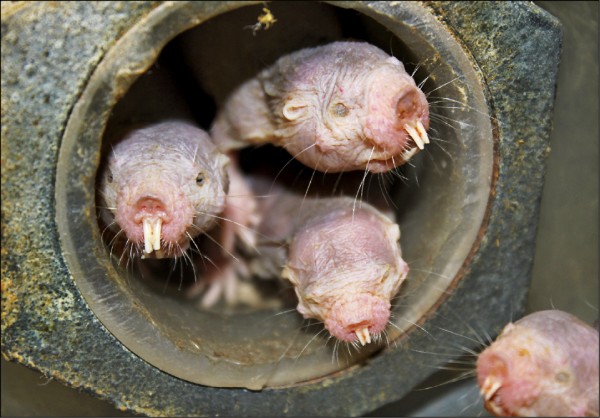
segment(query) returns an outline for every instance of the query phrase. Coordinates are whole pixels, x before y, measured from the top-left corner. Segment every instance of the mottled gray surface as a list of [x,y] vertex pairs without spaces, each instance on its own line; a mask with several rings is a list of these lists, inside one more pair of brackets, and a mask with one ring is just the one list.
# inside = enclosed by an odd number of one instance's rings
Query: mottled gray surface
[[599,142],[598,47],[598,2],[538,2],[561,20],[564,26],[564,45],[559,76],[551,146],[552,150],[548,160],[546,181],[543,195],[530,295],[528,303],[528,311],[544,310],[554,307],[574,314],[590,324],[598,319],[598,256],[599,252],[598,239]]
[[[49,299],[46,303],[54,304],[69,303],[82,304],[81,299],[77,299],[77,295],[73,296],[67,293],[75,290],[71,288],[64,289],[64,287],[59,289],[55,289],[49,284],[52,283],[52,280],[40,280],[42,281],[36,282],[36,286],[42,286],[46,289],[52,292],[56,292],[59,290],[63,292],[67,292],[66,296],[60,293],[59,292],[58,297],[49,298]],[[12,413],[17,414],[21,413],[24,414],[37,414],[41,415],[54,414],[61,414],[61,410],[57,409],[52,409],[52,404],[57,402],[52,398],[47,404],[41,407],[37,407],[43,409],[30,410],[26,412],[22,410],[19,412],[13,410],[13,412],[4,410],[5,406],[11,404],[6,404],[3,400],[2,409],[2,413],[3,415]],[[19,259],[13,254],[13,257],[10,261],[11,265],[16,265],[20,262],[43,262],[52,263],[53,258],[52,253],[55,249],[49,249],[40,254],[36,254],[36,258],[31,257]],[[54,350],[46,345],[45,346],[46,342],[51,340],[44,336],[52,330],[44,329],[37,328],[32,330],[34,334],[33,338],[40,337],[40,343],[42,348],[46,354],[52,358],[52,356],[60,356],[60,352]],[[35,212],[30,213],[30,216],[39,215],[41,211],[42,216],[44,215],[44,211],[40,209],[38,205],[43,206],[45,202],[37,202],[33,208],[21,207],[15,208],[11,208],[11,211],[20,210],[26,210],[29,212],[33,209]],[[358,388],[353,388],[358,392],[354,392],[351,388],[347,388],[347,392],[346,392],[350,399],[355,397],[360,399],[360,391],[358,391]],[[382,380],[375,377],[366,377],[365,382],[365,387],[375,384]],[[526,210],[522,208],[512,208],[517,211],[517,215],[525,215],[525,219],[531,219],[528,217],[532,214]],[[14,308],[18,311],[19,307],[23,306],[23,302],[19,299],[14,300],[9,298],[10,302],[15,304]],[[3,187],[5,180],[5,170],[11,168],[16,168],[11,165],[7,167],[3,156],[2,168],[3,172]],[[4,259],[5,238],[4,232],[5,232],[4,228],[8,228],[4,222],[5,208],[3,207],[3,257]],[[40,155],[40,152],[48,152],[45,150],[38,150],[36,153],[34,149],[32,152],[26,154],[30,156],[30,157],[34,155]],[[4,329],[5,324],[6,324],[3,311],[3,352],[4,350],[5,338],[4,333],[5,327]],[[20,203],[26,201],[25,199],[18,199],[11,196],[12,201]],[[5,124],[3,119],[3,141],[2,145],[4,150],[5,145],[4,141],[5,133]],[[4,293],[4,286],[5,284],[3,275],[3,305],[5,301],[4,297],[8,295]],[[37,173],[38,176],[48,175],[52,176],[52,173],[45,173]],[[36,388],[32,385],[31,393],[34,394],[36,389],[39,389],[43,387]],[[48,153],[51,157],[56,153],[56,149],[55,149]],[[48,325],[53,326],[58,326],[60,330],[60,323],[57,324],[52,322]],[[399,413],[397,409],[393,409],[390,413],[395,414]],[[86,333],[85,329],[88,327],[80,327],[82,333]],[[99,415],[107,413],[106,410],[102,411],[98,410]],[[35,186],[30,186],[26,189],[31,190],[35,190]],[[389,359],[377,359],[380,361],[387,361],[390,366]],[[3,43],[4,41],[5,29],[3,25]],[[50,90],[55,92],[55,86],[51,86]],[[3,396],[4,394],[4,385],[5,387],[4,378],[4,374],[3,377]],[[6,195],[3,194],[3,205],[4,205]],[[82,58],[82,62],[88,64],[88,61]],[[112,383],[117,385],[121,383],[118,381],[112,382]],[[596,214],[597,212],[597,192],[596,194]],[[57,384],[54,382],[50,382],[48,386]],[[43,388],[42,391],[38,392],[43,398]],[[35,236],[35,232],[32,231],[30,236]],[[5,106],[4,99],[4,94],[3,97],[3,110]],[[484,284],[485,284],[485,277],[481,276]],[[83,318],[83,320],[91,320],[93,324],[93,322],[90,318]],[[597,73],[597,57],[596,59],[596,75]],[[43,191],[39,191],[40,195],[44,195]],[[527,257],[525,257],[525,260],[521,261],[527,263]],[[3,88],[5,81],[3,73]],[[597,17],[596,19],[596,33],[597,31]],[[597,179],[597,165],[595,178]],[[9,385],[13,388],[18,385]],[[597,154],[597,141],[595,150]],[[74,303],[70,298],[75,298]],[[597,96],[596,98],[596,110],[597,108]],[[17,162],[10,162],[13,164],[17,164]],[[596,238],[596,249],[597,247],[597,236]],[[17,368],[24,368],[21,366],[17,366]],[[512,138],[511,141],[515,141],[515,138]],[[30,161],[26,161],[27,164],[30,164]],[[3,266],[3,271],[4,273],[5,264]],[[55,130],[55,132],[59,132],[61,130]],[[65,267],[58,266],[59,269]],[[43,367],[43,365],[38,365],[38,367]],[[126,381],[121,382],[125,385]],[[387,390],[391,390],[391,387],[386,389]],[[87,46],[93,49],[93,46]],[[31,115],[27,115],[26,117],[31,117]],[[533,124],[535,122],[531,121],[529,122]],[[533,202],[533,206],[535,207],[535,202]],[[124,356],[127,357],[127,354],[124,353]],[[75,362],[74,366],[77,366],[77,363]],[[75,368],[74,372],[77,372],[77,369]],[[79,411],[85,411],[83,408]],[[86,412],[77,412],[83,414]],[[89,50],[90,49],[82,48],[85,50]],[[16,189],[13,187],[12,192]],[[32,337],[32,335],[29,335],[28,338]],[[179,388],[173,387],[174,390]],[[596,6],[596,14],[597,12],[597,4]],[[14,224],[11,228],[15,228]],[[597,231],[597,227],[593,230]],[[72,375],[76,377],[76,373]],[[186,387],[190,385],[182,385]],[[414,409],[412,413],[416,413]],[[383,410],[380,414],[384,414]],[[596,126],[596,133],[597,131],[597,124]],[[45,216],[52,216],[50,214]],[[3,365],[3,372],[4,370],[4,363]],[[48,394],[49,390],[45,392]],[[232,396],[233,394],[231,391],[230,393]],[[41,324],[39,321],[36,323]],[[597,39],[597,35],[596,37],[593,39]],[[4,60],[4,54],[3,56],[3,62]],[[597,137],[597,134],[593,137]],[[543,156],[539,157],[543,159]],[[80,366],[84,366],[82,363]],[[152,397],[149,398],[151,401]],[[22,294],[18,296],[23,296]],[[39,123],[39,121],[35,123]],[[391,382],[387,382],[388,384]],[[409,402],[405,402],[405,404]]]
[[71,388],[41,374],[22,365],[1,359],[1,383],[2,389],[1,416],[134,416],[130,413],[117,410],[112,404]]

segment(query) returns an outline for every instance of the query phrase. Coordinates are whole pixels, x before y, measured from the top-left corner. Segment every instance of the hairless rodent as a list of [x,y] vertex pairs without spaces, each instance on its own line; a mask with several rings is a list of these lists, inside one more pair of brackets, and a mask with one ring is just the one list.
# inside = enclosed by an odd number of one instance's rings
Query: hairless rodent
[[477,361],[477,377],[487,410],[498,416],[599,416],[599,336],[598,331],[571,314],[557,310],[547,310],[533,313],[513,323],[508,324],[494,343],[480,354]]
[[376,173],[388,171],[406,162],[430,141],[426,132],[429,126],[429,107],[426,97],[398,59],[367,43],[341,41],[313,48],[306,48],[282,57],[232,93],[219,113],[211,129],[211,135],[220,149],[227,150],[268,143],[283,147],[305,165],[323,172],[336,172],[364,170]]
[[399,242],[400,230],[397,224],[374,207],[364,202],[359,204],[350,197],[308,198],[285,191],[279,191],[261,202],[262,220],[258,226],[257,241],[261,256],[250,263],[252,272],[264,277],[278,276],[288,279],[293,285],[298,298],[297,310],[306,318],[314,318],[323,321],[325,327],[334,337],[347,342],[361,341],[362,346],[381,335],[389,321],[391,305],[390,301],[398,291],[408,272],[409,268],[402,258]]
[[143,257],[179,257],[186,251],[194,237],[212,227],[218,219],[216,215],[224,211],[226,204],[226,194],[229,183],[227,171],[229,158],[217,151],[206,132],[184,120],[170,120],[131,129],[113,148],[100,179],[101,216],[105,223],[118,234],[123,233],[135,252]]

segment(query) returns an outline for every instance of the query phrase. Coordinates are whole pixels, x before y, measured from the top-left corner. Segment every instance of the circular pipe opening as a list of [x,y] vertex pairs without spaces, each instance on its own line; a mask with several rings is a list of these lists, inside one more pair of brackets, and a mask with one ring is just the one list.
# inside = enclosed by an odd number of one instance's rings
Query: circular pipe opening
[[[402,256],[412,268],[394,303],[393,324],[387,328],[388,342],[398,340],[445,298],[460,277],[460,273],[475,250],[484,225],[495,163],[492,129],[482,82],[465,52],[428,10],[415,3],[365,5],[361,3],[276,2],[268,5],[277,21],[270,29],[254,33],[245,26],[254,24],[264,5],[260,3],[173,2],[159,6],[126,33],[108,53],[91,78],[68,123],[60,151],[56,184],[57,218],[64,258],[76,283],[93,312],[113,335],[139,357],[168,373],[191,382],[218,387],[272,388],[299,384],[348,370],[387,346],[371,344],[358,351],[336,350],[318,326],[303,327],[306,323],[297,312],[277,315],[296,304],[250,309],[201,309],[181,295],[175,275],[175,287],[164,286],[164,274],[145,281],[135,270],[122,269],[113,263],[102,240],[96,214],[95,180],[111,128],[137,108],[142,99],[150,112],[137,114],[141,120],[184,110],[207,130],[220,103],[234,87],[287,52],[340,39],[362,39],[399,58],[423,85],[435,115],[430,132],[434,142],[400,170],[404,178],[393,182],[389,190],[401,231]],[[268,147],[243,157],[248,171],[272,151]],[[282,165],[290,156],[279,154]]]

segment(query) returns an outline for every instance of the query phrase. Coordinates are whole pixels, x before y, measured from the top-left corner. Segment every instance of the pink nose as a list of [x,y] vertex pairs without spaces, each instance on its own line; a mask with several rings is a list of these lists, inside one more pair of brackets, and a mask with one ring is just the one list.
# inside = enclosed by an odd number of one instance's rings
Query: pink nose
[[161,200],[153,197],[146,196],[146,197],[141,198],[136,202],[135,207],[137,217],[141,218],[145,216],[152,216],[164,218],[167,213],[166,207]]
[[373,90],[369,102],[369,110],[366,133],[367,146],[376,146],[379,150],[383,150],[392,155],[396,155],[405,151],[407,147],[406,143],[411,140],[405,126],[415,127],[419,120],[426,130],[429,125],[429,113],[427,100],[417,86],[405,83],[400,80],[397,87],[386,84],[377,85]]
[[410,89],[403,94],[396,102],[396,113],[399,119],[403,121],[410,121],[414,120],[418,118],[419,106],[419,92],[415,89]]

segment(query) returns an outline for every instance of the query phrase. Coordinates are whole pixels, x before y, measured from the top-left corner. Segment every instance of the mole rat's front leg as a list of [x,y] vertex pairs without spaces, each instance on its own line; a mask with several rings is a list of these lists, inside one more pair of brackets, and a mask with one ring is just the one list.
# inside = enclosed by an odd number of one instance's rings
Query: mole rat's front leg
[[237,164],[237,155],[230,153],[230,163],[227,170],[229,179],[229,188],[225,202],[224,209],[219,218],[218,236],[203,256],[213,261],[207,265],[203,259],[201,263],[204,268],[200,268],[197,284],[188,290],[187,296],[193,298],[199,295],[202,291],[207,289],[200,301],[200,305],[204,308],[212,307],[223,296],[229,305],[235,304],[238,300],[238,292],[239,276],[248,276],[246,263],[237,250],[238,245],[255,252],[256,248],[256,227],[260,220],[256,199],[250,186]]

